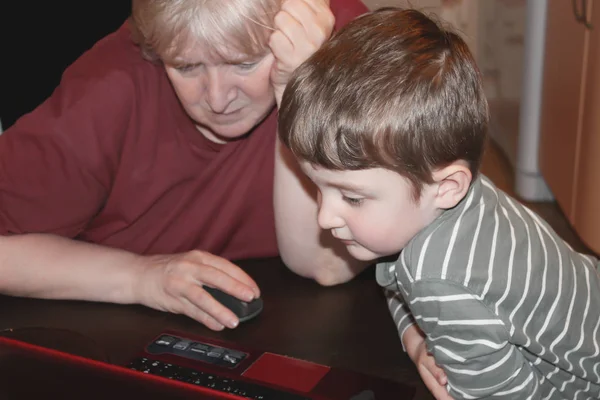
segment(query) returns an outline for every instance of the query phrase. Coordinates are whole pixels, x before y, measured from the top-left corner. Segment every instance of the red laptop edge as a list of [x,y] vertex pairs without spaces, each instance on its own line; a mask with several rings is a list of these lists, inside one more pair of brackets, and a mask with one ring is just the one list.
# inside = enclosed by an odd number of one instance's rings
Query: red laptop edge
[[414,396],[414,387],[348,370],[318,364],[282,355],[250,348],[226,341],[168,330],[156,337],[129,362],[122,366],[94,360],[0,336],[0,399],[21,399],[47,397],[55,394],[61,398],[103,399],[108,397],[156,399],[172,398],[181,399],[241,399],[246,398],[288,400],[361,400],[410,399]]

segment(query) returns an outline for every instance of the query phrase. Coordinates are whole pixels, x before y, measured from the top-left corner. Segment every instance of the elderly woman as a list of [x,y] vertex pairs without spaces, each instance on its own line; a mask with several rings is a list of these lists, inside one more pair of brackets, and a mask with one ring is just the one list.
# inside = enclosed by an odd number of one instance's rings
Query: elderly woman
[[322,44],[338,26],[367,10],[358,0],[279,0],[133,0],[131,18],[118,30],[104,38],[66,70],[60,84],[51,97],[0,136],[0,292],[10,295],[141,304],[160,310],[184,314],[215,330],[238,326],[237,317],[202,289],[203,285],[219,288],[245,301],[261,295],[255,281],[229,260],[280,255],[291,270],[328,286],[349,280],[364,266],[352,264],[344,249],[335,248],[330,238],[322,235],[314,219],[317,207],[313,187],[302,180],[295,163],[276,141],[276,108],[290,73]]

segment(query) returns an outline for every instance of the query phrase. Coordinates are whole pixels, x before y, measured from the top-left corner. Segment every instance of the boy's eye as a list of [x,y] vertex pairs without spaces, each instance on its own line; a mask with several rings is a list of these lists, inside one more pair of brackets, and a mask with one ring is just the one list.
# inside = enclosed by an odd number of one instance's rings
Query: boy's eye
[[364,199],[365,198],[354,198],[346,196],[343,196],[343,200],[352,206],[359,206],[363,203]]

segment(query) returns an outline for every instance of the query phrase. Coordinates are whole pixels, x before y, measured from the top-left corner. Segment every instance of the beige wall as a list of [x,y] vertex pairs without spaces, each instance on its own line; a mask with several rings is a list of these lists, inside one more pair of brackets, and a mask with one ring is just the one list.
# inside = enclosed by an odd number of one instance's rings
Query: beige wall
[[516,158],[520,101],[522,82],[526,0],[362,0],[371,10],[385,6],[395,6],[417,8],[446,22],[462,35],[474,55],[483,74],[486,91],[492,111],[491,136],[503,148],[509,159],[514,163]]
[[439,7],[443,1],[441,0],[381,0],[363,0],[364,4],[370,9],[372,10],[376,8],[388,6],[394,6],[409,7],[420,8]]

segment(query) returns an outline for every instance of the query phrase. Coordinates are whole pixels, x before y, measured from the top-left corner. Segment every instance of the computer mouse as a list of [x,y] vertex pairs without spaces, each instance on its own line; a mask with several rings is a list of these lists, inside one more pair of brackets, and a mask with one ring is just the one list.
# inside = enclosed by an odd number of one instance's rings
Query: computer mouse
[[229,309],[237,316],[240,322],[248,321],[258,315],[263,310],[263,302],[261,298],[254,299],[250,302],[246,302],[216,288],[205,286],[203,286],[203,289],[213,296],[216,300]]

